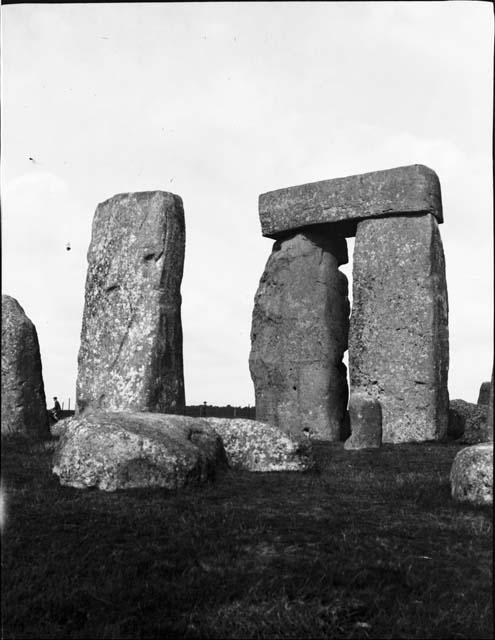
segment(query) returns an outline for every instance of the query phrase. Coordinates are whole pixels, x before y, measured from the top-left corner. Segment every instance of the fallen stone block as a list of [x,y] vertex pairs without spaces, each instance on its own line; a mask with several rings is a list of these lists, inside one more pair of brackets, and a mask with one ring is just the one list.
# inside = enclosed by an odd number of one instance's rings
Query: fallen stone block
[[344,448],[350,450],[358,449],[377,448],[381,447],[382,443],[382,413],[380,403],[376,400],[363,393],[353,392],[350,397],[349,408],[351,435],[344,444]]
[[112,412],[97,412],[64,420],[59,441],[53,459],[53,473],[58,476],[61,484],[77,488],[95,487],[107,491],[122,489],[159,487],[174,490],[186,485],[203,483],[214,478],[217,471],[228,466],[220,437],[205,423],[181,416],[152,413]]
[[440,185],[438,177],[434,171],[423,165],[411,165],[396,168],[306,184],[268,192],[259,196],[259,212],[263,236],[278,238],[291,231],[311,225],[337,222],[345,223],[346,235],[355,235],[356,222],[370,217],[397,216],[416,214],[432,214],[440,224],[443,220]]
[[452,399],[449,404],[448,435],[450,438],[457,439],[464,444],[475,444],[487,441],[487,420],[488,406],[467,402],[461,399]]
[[78,364],[77,393],[77,410],[80,414],[96,410],[117,411],[121,410],[181,413],[185,403],[184,395],[180,283],[182,279],[185,242],[185,223],[181,198],[171,193],[153,190],[149,192],[120,194],[98,205],[94,218],[91,243],[89,248],[84,310]]
[[42,372],[42,368],[38,338],[35,326],[25,313],[18,301],[7,295],[2,295],[2,353],[1,376],[1,432],[3,437],[16,434],[35,440],[49,436],[49,424]]
[[205,418],[205,420],[221,438],[227,457],[229,465],[233,468],[256,472],[301,471],[306,471],[314,466],[311,444],[308,439],[296,439],[284,433],[279,429],[268,424],[253,420],[243,419]]
[[468,502],[477,505],[488,505],[493,503],[493,443],[481,443],[461,450],[455,457],[451,470],[450,477],[452,498],[460,502]]

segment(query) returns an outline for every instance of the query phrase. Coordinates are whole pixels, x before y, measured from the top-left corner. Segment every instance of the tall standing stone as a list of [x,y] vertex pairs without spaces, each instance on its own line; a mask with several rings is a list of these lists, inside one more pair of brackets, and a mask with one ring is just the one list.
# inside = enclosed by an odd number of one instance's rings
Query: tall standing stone
[[2,435],[21,434],[33,439],[49,436],[48,418],[43,380],[39,344],[35,326],[15,299],[7,295],[2,295],[2,344],[1,367],[1,431]]
[[347,346],[349,307],[347,278],[337,267],[347,262],[347,250],[345,238],[328,234],[318,229],[295,234],[275,242],[256,294],[251,333],[252,346],[249,363],[255,390],[257,420],[267,422],[292,435],[309,435],[326,440],[338,440],[345,415],[348,392],[345,366],[341,360]]
[[436,219],[430,214],[416,216],[370,219],[359,222],[355,242],[353,273],[353,309],[350,323],[349,356],[351,391],[363,390],[380,401],[383,417],[383,442],[425,441],[441,439],[446,435],[448,416],[448,399],[447,380],[449,359],[448,342],[448,306],[443,249]]
[[177,413],[182,411],[185,403],[183,373],[180,283],[182,279],[185,244],[185,226],[182,199],[174,194],[160,191],[120,194],[98,205],[93,223],[91,243],[88,252],[88,267],[80,350],[78,360],[77,409],[80,414],[95,409]]

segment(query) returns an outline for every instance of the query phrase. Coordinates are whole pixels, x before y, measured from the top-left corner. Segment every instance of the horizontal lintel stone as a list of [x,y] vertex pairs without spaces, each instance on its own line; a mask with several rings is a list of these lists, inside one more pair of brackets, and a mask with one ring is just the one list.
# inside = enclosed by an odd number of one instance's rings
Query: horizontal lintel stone
[[316,182],[273,191],[259,195],[259,212],[263,237],[279,238],[294,230],[317,224],[340,223],[338,227],[342,235],[350,236],[355,235],[357,221],[367,218],[419,214],[433,214],[439,223],[443,222],[440,182],[436,173],[424,165],[416,164],[402,167]]

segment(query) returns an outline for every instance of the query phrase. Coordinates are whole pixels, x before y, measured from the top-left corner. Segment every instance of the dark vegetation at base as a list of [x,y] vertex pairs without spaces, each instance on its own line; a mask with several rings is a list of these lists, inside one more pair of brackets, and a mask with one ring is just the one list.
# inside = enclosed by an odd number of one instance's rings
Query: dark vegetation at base
[[195,405],[185,406],[184,415],[192,417],[207,417],[230,418],[234,418],[255,419],[255,406],[233,406],[229,405],[223,406],[208,405],[201,404],[203,405]]
[[492,530],[491,509],[455,505],[450,498],[449,473],[453,458],[461,447],[456,444],[387,445],[377,451],[345,452],[342,444],[316,443],[319,472],[264,474],[228,472],[211,485],[170,494],[162,490],[135,490],[110,493],[61,487],[49,468],[53,442],[34,446],[13,439],[2,446],[7,515],[2,548],[2,613],[4,638],[384,638],[492,638],[491,551]]
[[[194,405],[186,406],[182,415],[193,417],[209,417],[232,418],[238,418],[255,419],[255,406],[237,406],[225,405],[227,406],[203,405]],[[68,418],[75,414],[75,410],[62,410],[60,413],[60,419]],[[51,424],[55,421],[51,420]]]

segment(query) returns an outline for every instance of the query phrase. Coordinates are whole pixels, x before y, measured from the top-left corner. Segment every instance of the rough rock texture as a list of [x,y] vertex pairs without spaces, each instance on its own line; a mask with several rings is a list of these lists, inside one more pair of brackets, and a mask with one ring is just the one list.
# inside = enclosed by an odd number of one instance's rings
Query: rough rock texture
[[487,418],[488,406],[467,402],[461,399],[455,399],[450,401],[449,405],[448,426],[448,436],[454,439],[458,439],[465,444],[474,444],[487,441]]
[[256,418],[295,436],[306,435],[328,440],[338,440],[346,409],[348,391],[345,366],[341,361],[347,345],[349,307],[347,277],[338,270],[338,266],[347,262],[346,239],[337,237],[329,238],[327,234],[317,231],[297,234],[275,243],[256,293],[251,332],[252,345],[249,362],[256,398]]
[[490,395],[491,382],[487,381],[482,383],[480,387],[478,399],[477,404],[480,405],[489,405]]
[[494,370],[492,369],[491,387],[490,392],[488,409],[487,416],[486,440],[492,443],[494,439],[493,436],[493,420],[494,398],[494,391],[495,393],[494,384]]
[[143,411],[175,413],[182,411],[185,403],[183,375],[180,283],[182,278],[185,242],[185,226],[181,197],[165,192],[157,191],[116,195],[98,206],[93,223],[92,238],[88,253],[88,266],[77,384],[77,412],[83,413],[97,409]]
[[49,435],[48,419],[39,346],[36,328],[17,301],[8,295],[2,295],[2,342],[1,365],[1,435],[20,434],[35,439]]
[[380,401],[383,410],[383,442],[401,442],[437,440],[446,436],[448,416],[448,396],[447,383],[449,358],[448,335],[448,306],[443,249],[436,220],[432,215],[395,218],[371,219],[359,223],[355,243],[353,273],[353,309],[350,323],[349,344],[349,359],[351,391],[365,391]]
[[382,413],[380,403],[376,400],[362,393],[351,393],[349,404],[349,411],[351,431],[351,435],[344,445],[344,449],[354,449],[379,448],[382,443]]
[[216,470],[227,465],[225,454],[220,437],[206,424],[181,416],[152,413],[110,412],[96,412],[65,420],[54,456],[53,473],[59,476],[61,484],[78,488],[95,487],[107,491],[143,487],[161,487],[169,489],[176,489],[188,484],[204,482],[214,477]]
[[228,462],[231,467],[256,472],[289,471],[304,471],[314,467],[314,462],[310,440],[295,439],[285,434],[280,430],[268,424],[252,420],[244,419],[207,418],[206,420],[221,438],[226,452]]
[[364,218],[391,215],[395,216],[422,213],[429,213],[436,217],[439,222],[443,222],[440,184],[436,173],[424,165],[407,166],[318,182],[276,190],[260,195],[259,200],[259,211],[263,235],[275,238],[279,237],[288,231],[315,224],[334,222],[344,222],[351,223],[348,227],[348,235],[354,235],[356,222]]
[[452,497],[457,501],[468,502],[479,505],[493,504],[493,443],[482,443],[462,449],[455,457],[451,470],[450,477]]

